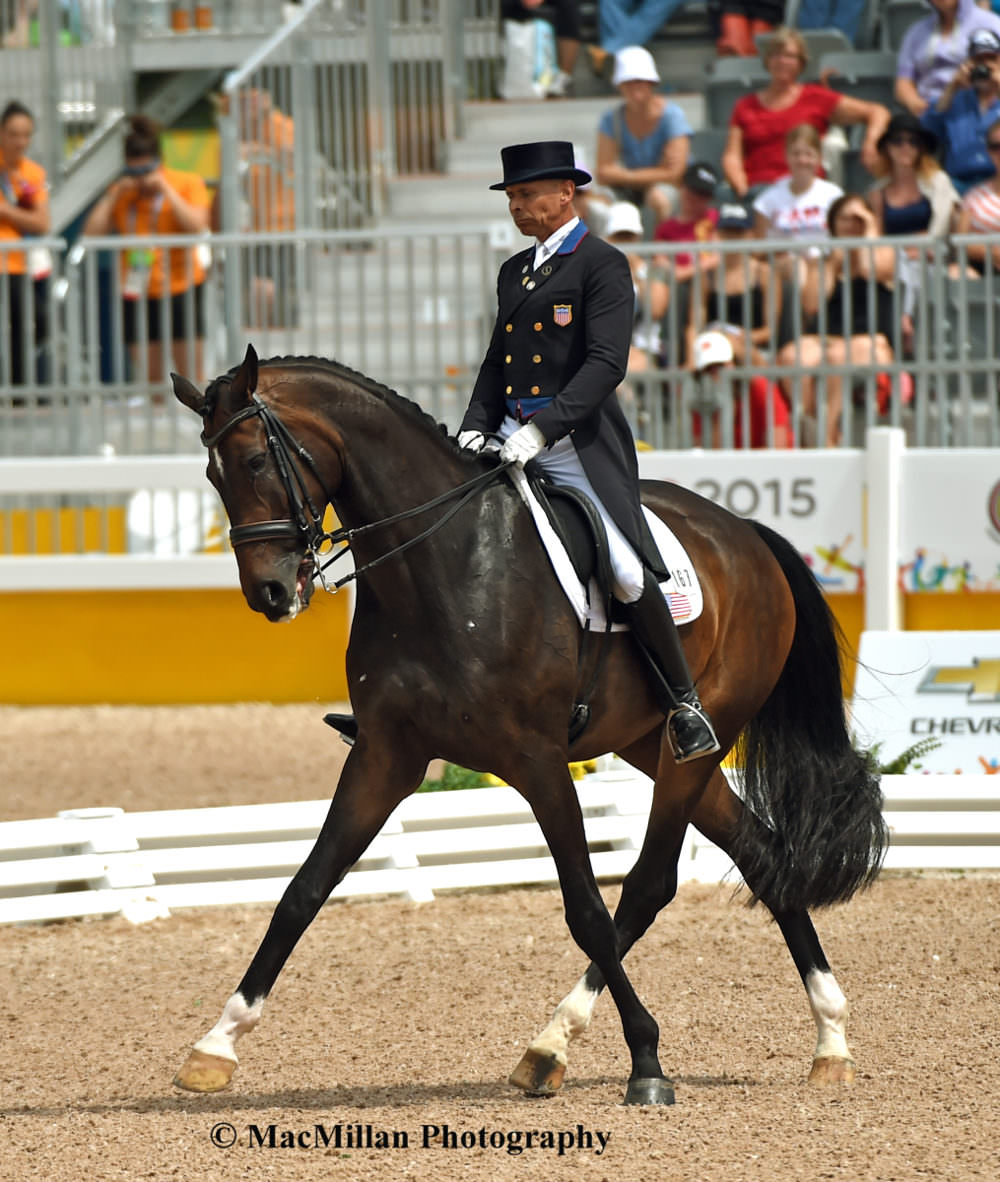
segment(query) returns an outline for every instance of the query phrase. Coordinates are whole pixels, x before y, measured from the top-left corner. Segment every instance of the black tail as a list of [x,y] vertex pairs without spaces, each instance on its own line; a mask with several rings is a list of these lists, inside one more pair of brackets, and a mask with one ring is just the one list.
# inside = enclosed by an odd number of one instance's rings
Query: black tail
[[775,531],[754,521],[754,528],[778,561],[794,596],[797,617],[793,643],[780,677],[765,705],[741,735],[738,754],[744,770],[744,802],[766,830],[749,817],[736,836],[735,858],[754,895],[774,910],[813,908],[844,901],[872,882],[880,869],[888,840],[878,777],[869,761],[852,747],[846,724],[841,676],[839,628],[811,571],[795,548]]

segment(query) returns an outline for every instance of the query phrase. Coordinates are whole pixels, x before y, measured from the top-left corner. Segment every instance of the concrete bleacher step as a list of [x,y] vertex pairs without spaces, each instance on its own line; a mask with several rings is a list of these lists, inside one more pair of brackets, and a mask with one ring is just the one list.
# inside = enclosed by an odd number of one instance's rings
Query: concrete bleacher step
[[[567,139],[576,144],[590,168],[594,166],[598,123],[603,112],[616,101],[613,95],[592,99],[471,102],[464,107],[464,137],[450,144],[443,163],[445,175],[398,176],[389,184],[387,213],[381,224],[402,224],[416,220],[425,222],[479,220],[485,215],[502,219],[507,215],[502,197],[490,194],[488,186],[500,179],[500,150],[503,145],[535,139]],[[704,123],[704,99],[700,93],[670,95],[683,110],[692,126],[697,129]]]

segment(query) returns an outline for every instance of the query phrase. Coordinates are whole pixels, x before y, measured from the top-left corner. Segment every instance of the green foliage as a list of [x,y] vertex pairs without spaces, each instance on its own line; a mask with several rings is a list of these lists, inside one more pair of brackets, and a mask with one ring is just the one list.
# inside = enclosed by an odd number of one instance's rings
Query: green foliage
[[881,762],[879,758],[881,744],[875,744],[868,753],[870,760],[879,774],[886,775],[904,774],[910,771],[920,770],[921,765],[920,760],[929,752],[942,746],[941,738],[930,736],[920,740],[908,747],[893,759],[887,762]]
[[478,772],[445,762],[439,779],[425,779],[417,790],[419,792],[448,791],[483,787],[496,782],[485,773]]

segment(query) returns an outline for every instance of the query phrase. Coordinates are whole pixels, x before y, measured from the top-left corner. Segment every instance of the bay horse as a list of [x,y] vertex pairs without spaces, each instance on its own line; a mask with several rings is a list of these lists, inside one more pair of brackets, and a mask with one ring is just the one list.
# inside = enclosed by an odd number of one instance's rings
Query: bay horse
[[[686,547],[704,586],[704,613],[682,631],[687,657],[722,745],[720,753],[677,766],[638,648],[627,633],[608,634],[599,660],[552,571],[528,511],[511,482],[457,444],[414,403],[336,362],[303,356],[259,361],[251,346],[243,362],[201,391],[172,374],[175,397],[203,418],[209,477],[226,506],[245,599],[271,621],[291,619],[307,607],[322,555],[332,540],[348,539],[359,576],[346,664],[358,732],[316,843],[277,905],[264,939],[214,1028],[197,1042],[174,1082],[184,1089],[213,1092],[229,1085],[237,1062],[235,1042],[258,1023],[265,999],[298,939],[400,801],[416,790],[432,757],[498,774],[529,802],[555,861],[570,934],[592,963],[515,1068],[510,1081],[531,1094],[552,1093],[563,1083],[569,1042],[587,1026],[599,992],[607,985],[618,1010],[632,1062],[624,1103],[673,1103],[675,1092],[658,1059],[658,1026],[631,986],[621,960],[676,892],[680,846],[689,822],[733,857],[752,895],[773,912],[805,987],[819,1034],[809,1077],[815,1083],[850,1083],[856,1071],[846,1041],[846,1000],[826,960],[807,910],[847,900],[878,873],[886,842],[879,785],[867,759],[853,749],[846,727],[836,626],[812,574],[793,546],[767,527],[745,521],[678,485],[643,481],[642,496]],[[643,845],[611,917],[592,873],[580,807],[567,763],[614,750],[655,782]],[[573,742],[567,737],[571,709],[592,681],[590,721]],[[737,742],[743,771],[743,798],[733,792],[718,765]],[[324,535],[321,518],[331,503],[343,528]]]

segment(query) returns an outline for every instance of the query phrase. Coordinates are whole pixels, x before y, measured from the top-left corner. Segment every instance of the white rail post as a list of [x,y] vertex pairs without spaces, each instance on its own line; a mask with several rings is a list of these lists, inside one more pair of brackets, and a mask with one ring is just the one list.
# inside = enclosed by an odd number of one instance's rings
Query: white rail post
[[899,631],[902,622],[901,601],[898,582],[902,471],[902,461],[905,450],[905,434],[900,427],[873,427],[866,432],[866,477],[867,489],[865,558],[865,631]]

